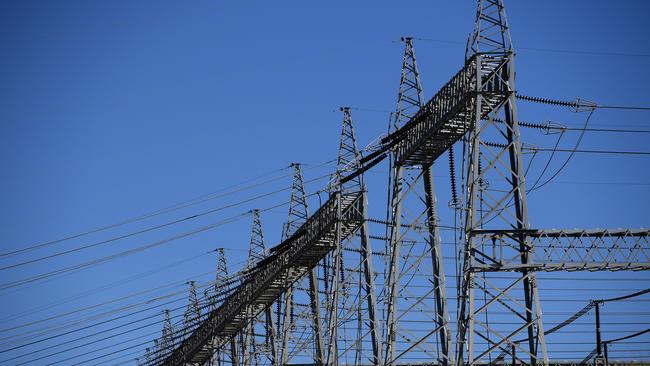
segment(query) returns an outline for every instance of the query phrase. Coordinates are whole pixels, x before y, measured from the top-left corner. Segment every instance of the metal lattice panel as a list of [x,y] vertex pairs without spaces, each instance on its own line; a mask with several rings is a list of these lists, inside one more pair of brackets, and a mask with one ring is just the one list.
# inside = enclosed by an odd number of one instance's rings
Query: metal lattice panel
[[[209,360],[210,348],[219,348],[241,330],[246,320],[246,309],[254,305],[254,314],[258,314],[272,303],[286,288],[286,283],[291,284],[303,275],[336,246],[336,241],[346,237],[360,226],[362,220],[361,207],[363,198],[361,193],[349,193],[343,195],[336,193],[288,239],[271,250],[271,254],[250,271],[246,279],[218,308],[211,312],[206,320],[165,359],[164,365],[182,365],[186,363],[200,364]],[[209,352],[201,352],[205,348]]]
[[[473,266],[475,271],[511,271],[527,269],[541,271],[557,271],[561,270],[570,271],[585,270],[589,271],[644,270],[650,269],[650,229],[622,229],[606,230],[602,229],[580,230],[554,229],[550,230],[528,230],[521,232],[514,230],[479,230],[475,232],[479,241],[487,243],[485,253],[477,251],[476,262]],[[529,240],[525,243],[532,248],[531,253],[532,257],[530,263],[522,264],[517,256],[513,256],[512,242],[517,243],[517,236],[523,233]]]

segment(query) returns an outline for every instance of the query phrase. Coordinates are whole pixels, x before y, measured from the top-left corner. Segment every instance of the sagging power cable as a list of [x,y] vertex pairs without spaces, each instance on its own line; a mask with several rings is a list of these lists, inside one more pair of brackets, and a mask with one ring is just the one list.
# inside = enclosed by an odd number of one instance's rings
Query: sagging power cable
[[650,111],[650,107],[642,106],[625,106],[605,105],[601,105],[578,98],[574,101],[569,101],[549,98],[545,98],[518,94],[515,96],[519,99],[530,102],[569,107],[578,110],[603,109],[637,110],[641,110]]

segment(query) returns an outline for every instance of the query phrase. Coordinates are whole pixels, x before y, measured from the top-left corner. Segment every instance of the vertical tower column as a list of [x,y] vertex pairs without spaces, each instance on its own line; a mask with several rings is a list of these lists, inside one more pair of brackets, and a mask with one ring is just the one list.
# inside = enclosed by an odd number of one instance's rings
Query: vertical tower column
[[[324,262],[324,266],[331,266],[333,271],[328,288],[331,294],[328,298],[337,300],[338,306],[335,313],[331,302],[328,316],[337,320],[329,323],[333,328],[329,333],[337,336],[330,341],[336,342],[337,354],[327,354],[331,364],[339,358],[353,359],[356,364],[366,363],[369,359],[373,365],[381,365],[380,339],[374,277],[372,252],[367,219],[367,199],[365,195],[362,210],[363,222],[358,231],[348,236],[335,251]],[[342,106],[343,118],[335,176],[331,188],[339,193],[362,192],[366,190],[362,174],[344,183],[340,183],[342,177],[357,170],[360,166],[359,161],[362,157],[358,148],[350,108]],[[367,352],[366,348],[369,343],[371,347],[371,352]]]
[[[224,294],[227,293],[227,289],[230,285],[231,279],[228,274],[227,263],[225,253],[223,248],[217,248],[217,259],[216,274],[213,288],[205,291],[205,295],[208,299],[209,303],[209,311],[212,311],[218,307],[223,300]],[[222,365],[227,365],[238,366],[240,363],[238,342],[236,337],[232,337],[228,343],[228,348],[213,348],[213,352],[211,364]]]
[[[267,307],[262,314],[255,316],[253,308],[247,310],[247,318],[249,321],[244,328],[242,335],[242,347],[244,354],[244,359],[250,366],[259,366],[261,356],[265,356],[268,361],[274,365],[277,363],[276,355],[275,332],[271,307]],[[257,263],[265,258],[268,253],[265,242],[260,212],[257,208],[251,211],[252,217],[251,240],[250,238],[248,257],[246,267],[248,270],[254,268]],[[260,340],[260,334],[263,334],[263,339]]]
[[[543,364],[548,364],[541,310],[534,271],[521,270],[521,276],[514,281],[502,272],[477,272],[475,265],[481,263],[493,264],[496,251],[502,257],[520,258],[522,264],[529,264],[534,248],[524,233],[529,227],[525,181],[522,160],[522,147],[517,116],[515,89],[514,53],[502,0],[479,0],[474,31],[469,40],[466,57],[476,65],[474,111],[469,117],[470,131],[464,155],[467,168],[463,206],[464,218],[464,243],[463,280],[459,305],[457,358],[459,363],[477,364],[509,354],[515,359],[535,366],[541,356]],[[497,239],[478,234],[485,229],[494,230],[514,230],[515,234]],[[502,325],[501,319],[509,319],[510,325]]]
[[[431,162],[418,166],[407,166],[395,164],[392,158],[390,171],[392,182],[389,191],[390,233],[389,238],[388,289],[385,332],[386,346],[384,358],[387,365],[425,358],[436,360],[445,365],[453,363],[450,357],[451,337],[449,330],[449,316],[445,286],[445,278],[433,180],[431,173]],[[405,44],[405,50],[396,111],[392,130],[401,127],[422,107],[424,100],[412,39],[407,37],[402,39]],[[421,329],[410,324],[419,324],[423,321],[431,322],[431,326]],[[398,353],[398,344],[403,345]]]
[[[281,329],[281,342],[280,359],[283,366],[294,356],[311,357],[315,364],[322,364],[324,355],[321,319],[319,307],[320,303],[316,267],[308,271],[307,276],[299,279],[283,294],[284,309],[280,310],[281,306],[277,307],[281,321],[277,328]],[[287,222],[283,228],[282,241],[288,239],[308,219],[308,210],[300,164],[293,163],[292,166],[294,170],[293,182]]]

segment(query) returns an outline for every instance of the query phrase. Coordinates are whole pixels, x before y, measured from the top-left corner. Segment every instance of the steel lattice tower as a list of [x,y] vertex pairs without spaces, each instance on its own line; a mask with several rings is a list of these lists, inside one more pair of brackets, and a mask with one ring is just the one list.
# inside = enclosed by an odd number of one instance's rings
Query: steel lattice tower
[[[271,307],[267,307],[264,311],[264,314],[253,314],[253,309],[249,310],[248,318],[251,319],[242,332],[242,351],[244,354],[244,362],[255,366],[259,365],[261,361],[260,356],[265,355],[267,360],[274,364],[276,359],[275,334],[272,311]],[[252,211],[252,226],[246,270],[251,270],[256,264],[267,256],[267,251],[262,226],[260,211],[256,209]]]
[[[292,358],[309,359],[317,364],[323,363],[324,357],[323,341],[318,284],[317,269],[312,267],[306,276],[293,283],[284,294],[282,301],[278,301],[277,312],[278,339],[281,343],[280,347],[280,363],[285,366]],[[301,168],[300,164],[295,163],[291,165],[294,171],[288,215],[288,219],[283,228],[282,235],[282,241],[288,240],[306,221],[309,215]]]
[[[204,365],[212,351],[216,351],[215,361],[239,365],[238,351],[244,350],[244,363],[257,353],[257,347],[237,348],[235,340],[245,334],[255,336],[254,325],[264,317],[273,365],[365,365],[367,360],[376,365],[410,365],[424,361],[430,365],[492,365],[508,363],[530,365],[550,363],[544,337],[575,320],[577,315],[545,332],[535,272],[544,271],[650,270],[649,229],[534,229],[529,223],[521,138],[516,105],[514,55],[502,0],[478,0],[475,26],[467,44],[465,65],[425,104],[412,39],[404,38],[405,50],[396,110],[388,134],[366,149],[369,155],[362,157],[358,150],[349,108],[343,108],[343,124],[336,172],[330,186],[330,196],[313,215],[309,216],[300,165],[295,164],[288,223],[283,227],[282,241],[260,262],[250,261],[238,282],[228,277],[222,250],[210,311],[200,325],[172,351],[157,342],[156,357],[166,366]],[[447,301],[438,218],[431,169],[433,162],[459,142],[463,145],[462,195],[459,204],[462,245],[462,273],[458,299],[455,355],[452,355],[452,330]],[[368,218],[363,173],[390,156],[387,221]],[[367,222],[385,224],[386,230],[382,288],[376,295]],[[254,213],[250,258],[265,248],[258,214]],[[270,308],[275,301],[278,306],[275,333]],[[325,287],[321,292],[317,270],[319,262]],[[372,354],[358,346],[363,342],[372,344]],[[321,303],[319,291],[326,295]],[[230,361],[222,357],[230,352]],[[572,361],[558,365],[579,364]]]
[[[343,361],[347,364],[365,364],[369,362],[374,365],[381,365],[379,327],[372,258],[372,253],[367,221],[367,202],[364,201],[363,208],[364,221],[357,232],[347,238],[332,254],[327,256],[323,264],[323,276],[327,293],[324,307],[326,311],[324,315],[328,329],[328,364],[337,364]],[[358,169],[361,156],[356,139],[350,108],[342,106],[343,117],[337,162],[337,168],[330,189],[339,192],[365,192],[365,187],[362,174],[342,184],[338,183],[342,177]],[[366,348],[369,344],[370,350]]]
[[[232,280],[228,273],[228,268],[224,248],[217,248],[217,259],[216,272],[214,286],[211,291],[206,290],[206,296],[208,299],[210,312],[220,305],[232,284]],[[214,348],[210,351],[212,354],[210,361],[210,365],[222,366],[223,364],[237,366],[240,364],[238,344],[236,337],[232,337],[228,343],[229,349]]]
[[175,337],[173,325],[171,319],[170,311],[166,309],[163,312],[163,325],[161,338],[158,344],[159,354],[158,359],[162,359],[166,353],[173,349],[175,345]]
[[[389,234],[388,251],[389,255],[387,284],[388,290],[387,303],[385,304],[386,318],[385,334],[386,344],[384,362],[388,365],[396,364],[402,359],[408,359],[410,354],[437,360],[444,365],[451,363],[450,353],[451,337],[449,330],[449,321],[441,247],[431,166],[432,162],[426,162],[419,166],[406,166],[397,162],[394,157],[391,171],[392,185],[390,189],[390,216],[388,224]],[[398,129],[420,109],[424,101],[412,38],[403,38],[405,45],[405,52],[393,128]],[[409,320],[422,320],[422,316],[432,323],[432,327],[425,334],[414,334],[400,329],[399,322]],[[397,343],[407,343],[406,351],[397,352]],[[410,286],[414,278],[425,287]]]
[[[488,279],[485,273],[478,275],[473,271],[473,263],[478,259],[476,253],[490,251],[494,243],[491,238],[474,236],[475,231],[487,228],[525,230],[530,228],[526,199],[525,177],[522,167],[522,154],[515,95],[513,52],[504,8],[501,0],[481,0],[478,4],[474,31],[469,40],[466,58],[476,57],[479,65],[476,88],[475,111],[469,117],[470,130],[464,154],[466,165],[465,199],[463,203],[465,244],[463,284],[459,303],[458,362],[462,362],[466,349],[468,363],[498,354],[512,338],[520,338],[522,332],[527,340],[525,348],[517,345],[521,350],[520,354],[528,354],[531,365],[535,365],[539,354],[548,363],[538,291],[536,285],[535,273],[522,269],[520,279],[512,280]],[[497,106],[490,96],[481,92],[486,86],[481,85],[482,75],[497,72],[510,91],[507,98]],[[506,246],[512,249],[524,265],[529,262],[531,247],[530,242],[522,235],[517,235]],[[520,323],[507,330],[498,330],[489,323],[490,313],[509,312]],[[487,342],[487,346],[480,350],[476,348],[476,336]],[[515,294],[523,295],[523,302],[507,301]],[[484,104],[490,107],[489,115],[483,116]],[[507,59],[507,64],[498,68],[503,59]]]
[[188,293],[188,303],[183,317],[184,333],[189,334],[196,324],[200,323],[201,317],[201,305],[198,297],[196,283],[195,281],[188,281],[189,288]]

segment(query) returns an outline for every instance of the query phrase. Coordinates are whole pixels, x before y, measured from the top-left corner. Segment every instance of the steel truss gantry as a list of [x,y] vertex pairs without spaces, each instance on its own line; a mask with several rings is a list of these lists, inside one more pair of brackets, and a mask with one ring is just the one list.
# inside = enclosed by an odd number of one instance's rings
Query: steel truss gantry
[[[327,326],[322,355],[314,359],[314,364],[339,364],[338,309],[349,307],[337,298],[350,282],[344,275],[346,239],[361,239],[361,258],[358,274],[362,280],[373,348],[371,363],[397,365],[405,352],[421,352],[432,355],[432,365],[484,365],[502,355],[509,355],[517,364],[574,364],[549,362],[536,276],[537,271],[650,270],[648,230],[539,229],[531,227],[528,216],[525,176],[522,167],[522,147],[516,104],[514,53],[502,0],[478,0],[475,28],[469,40],[465,64],[428,102],[424,103],[411,39],[404,39],[406,46],[396,117],[392,130],[364,157],[359,154],[339,167],[332,194],[325,204],[261,261],[244,273],[242,283],[231,290],[229,296],[209,312],[206,319],[163,360],[165,365],[203,364],[214,349],[221,349],[243,329],[248,322],[280,298],[286,303],[297,280],[310,274],[319,262],[332,271],[324,307],[312,314],[325,314],[317,323]],[[445,287],[431,166],[437,158],[459,141],[463,143],[464,171],[460,206],[463,243],[462,280],[458,305],[454,355]],[[383,332],[379,334],[378,305],[374,297],[371,252],[368,239],[366,197],[361,175],[387,157],[391,159],[390,213],[387,222],[388,256]],[[415,306],[433,312],[429,333],[415,337],[400,330],[400,322]],[[434,284],[425,293],[409,293],[409,302],[404,304],[401,295],[410,290],[401,283],[408,271],[426,273]],[[491,314],[510,314],[510,325],[500,327],[490,323]],[[396,342],[401,336],[411,342],[405,351],[397,352]],[[406,257],[402,250],[408,246],[422,250]],[[358,179],[362,183],[349,191],[344,187]],[[276,338],[277,352],[287,352]],[[344,112],[344,134],[350,109]],[[355,358],[356,366],[366,364]],[[519,273],[513,281],[512,272]]]
[[361,225],[363,196],[362,192],[344,193],[335,192],[322,207],[307,220],[293,235],[271,250],[269,256],[243,275],[243,280],[219,306],[208,314],[206,319],[165,358],[162,364],[167,365],[203,364],[211,357],[213,349],[220,349],[240,331],[248,321],[247,313],[258,314],[269,306],[297,280],[308,273],[317,263],[343,239],[347,237]]

